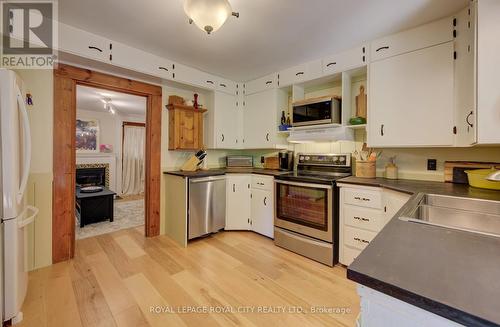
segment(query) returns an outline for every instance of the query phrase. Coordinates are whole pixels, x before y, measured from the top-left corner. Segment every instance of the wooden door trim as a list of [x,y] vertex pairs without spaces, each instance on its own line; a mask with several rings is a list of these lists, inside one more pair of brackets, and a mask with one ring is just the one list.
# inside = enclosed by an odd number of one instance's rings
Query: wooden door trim
[[76,116],[76,85],[83,85],[147,97],[146,124],[146,161],[145,184],[145,236],[150,237],[159,235],[160,225],[161,131],[162,97],[162,91],[161,87],[103,73],[59,63],[58,68],[54,70],[54,103],[53,168],[54,179],[53,186],[52,243],[52,263],[68,260],[74,256],[75,240],[75,194],[76,154],[75,144]]

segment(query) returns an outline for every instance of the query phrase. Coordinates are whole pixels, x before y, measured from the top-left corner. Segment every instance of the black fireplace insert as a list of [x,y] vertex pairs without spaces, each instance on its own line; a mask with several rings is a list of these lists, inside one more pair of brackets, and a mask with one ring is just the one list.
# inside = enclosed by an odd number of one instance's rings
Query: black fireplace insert
[[103,166],[103,168],[78,168],[76,171],[76,187],[97,186],[101,186],[105,187],[105,178],[106,170]]

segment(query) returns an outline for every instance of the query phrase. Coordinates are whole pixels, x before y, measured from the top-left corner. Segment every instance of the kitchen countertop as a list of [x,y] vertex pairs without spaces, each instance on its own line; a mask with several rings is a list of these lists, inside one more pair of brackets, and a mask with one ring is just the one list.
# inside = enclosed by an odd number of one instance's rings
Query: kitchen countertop
[[163,173],[173,175],[190,178],[199,178],[203,177],[223,175],[229,173],[255,174],[267,175],[274,176],[278,176],[289,172],[271,169],[257,168],[216,168],[218,169],[200,170],[194,172],[172,171],[167,171]]
[[[403,301],[464,325],[485,326],[500,326],[500,283],[498,282],[500,274],[500,237],[486,236],[474,233],[403,221],[396,214],[360,255],[354,261],[348,268],[347,275],[349,279]],[[413,194],[420,192],[477,198],[500,201],[500,191],[483,190],[450,183],[403,180],[389,180],[381,178],[369,179],[349,177],[337,181],[341,183],[380,187]],[[401,210],[413,205],[413,196]]]

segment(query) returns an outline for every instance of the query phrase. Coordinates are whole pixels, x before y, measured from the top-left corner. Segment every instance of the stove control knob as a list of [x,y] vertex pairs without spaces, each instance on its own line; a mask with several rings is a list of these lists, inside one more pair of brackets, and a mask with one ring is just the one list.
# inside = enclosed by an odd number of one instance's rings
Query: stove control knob
[[307,156],[306,155],[305,160],[309,161],[307,160],[310,160],[310,158],[311,157]]
[[301,161],[303,161],[304,160],[304,156],[300,156],[299,159]]
[[342,157],[339,158],[340,162],[345,162],[346,160],[346,158],[342,156]]

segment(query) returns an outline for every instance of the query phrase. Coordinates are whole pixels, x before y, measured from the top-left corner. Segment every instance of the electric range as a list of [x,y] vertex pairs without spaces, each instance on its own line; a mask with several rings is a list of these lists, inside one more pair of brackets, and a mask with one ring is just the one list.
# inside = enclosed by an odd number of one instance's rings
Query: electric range
[[338,194],[335,183],[338,179],[352,175],[351,154],[303,154],[299,153],[296,171],[275,177],[275,244],[330,266],[338,262],[338,227],[339,223]]

